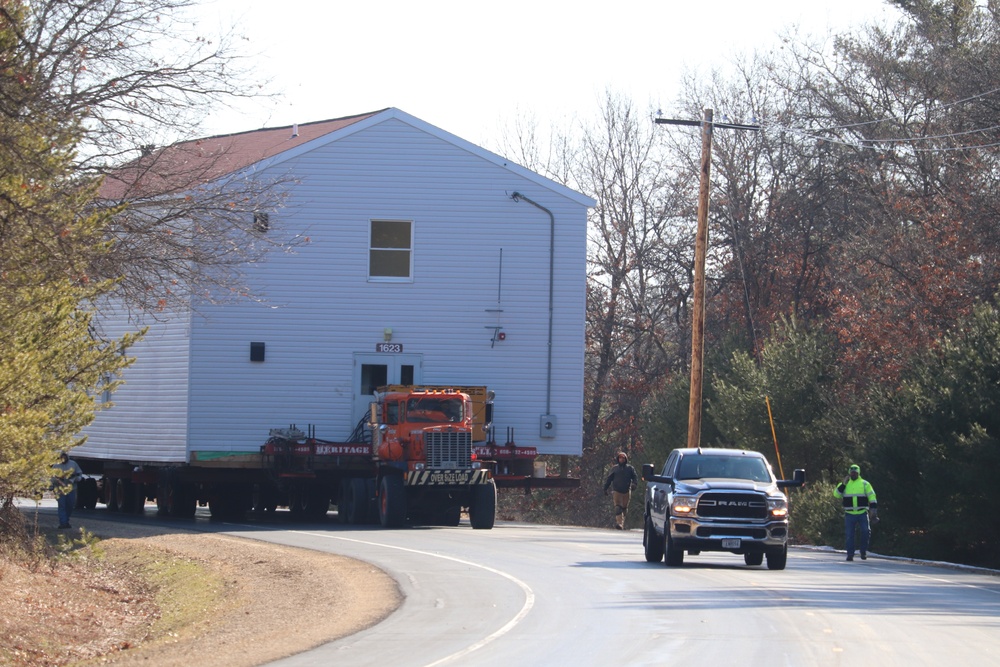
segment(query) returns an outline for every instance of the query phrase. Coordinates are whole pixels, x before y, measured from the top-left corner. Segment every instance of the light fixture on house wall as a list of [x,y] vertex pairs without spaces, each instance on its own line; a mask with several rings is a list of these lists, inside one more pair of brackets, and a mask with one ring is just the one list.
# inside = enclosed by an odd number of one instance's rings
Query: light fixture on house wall
[[385,328],[383,334],[385,343],[386,342],[388,342],[392,340],[392,335],[393,333],[391,328]]

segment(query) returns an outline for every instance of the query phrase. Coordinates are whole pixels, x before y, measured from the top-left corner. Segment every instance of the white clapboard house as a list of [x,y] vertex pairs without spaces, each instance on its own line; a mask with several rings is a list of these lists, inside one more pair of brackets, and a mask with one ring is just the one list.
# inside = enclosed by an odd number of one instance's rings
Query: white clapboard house
[[[494,422],[497,441],[537,447],[541,454],[578,455],[582,446],[587,211],[593,200],[397,109],[391,108],[352,117],[201,139],[200,148],[210,154],[217,145],[227,156],[229,174],[242,169],[292,182],[284,207],[271,215],[270,224],[310,238],[293,253],[271,253],[265,262],[248,267],[249,282],[262,299],[222,305],[196,303],[190,311],[148,321],[149,333],[131,352],[137,361],[124,374],[125,384],[113,395],[114,406],[98,414],[77,454],[88,458],[164,462],[258,450],[272,428],[314,425],[316,437],[344,442],[367,410],[373,388],[387,383],[484,386],[495,392]],[[135,325],[109,317],[103,321],[108,330],[135,330]]]

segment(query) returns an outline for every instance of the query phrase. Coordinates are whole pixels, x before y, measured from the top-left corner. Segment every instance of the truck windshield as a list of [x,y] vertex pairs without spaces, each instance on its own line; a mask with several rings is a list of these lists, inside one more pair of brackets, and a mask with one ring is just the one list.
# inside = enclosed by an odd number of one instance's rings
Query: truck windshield
[[705,455],[694,454],[686,456],[681,460],[675,478],[681,480],[711,478],[741,479],[758,482],[770,482],[771,478],[764,460],[756,457]]
[[459,397],[451,398],[429,397],[417,397],[407,400],[406,415],[407,421],[417,423],[433,423],[456,422],[463,421],[463,399]]

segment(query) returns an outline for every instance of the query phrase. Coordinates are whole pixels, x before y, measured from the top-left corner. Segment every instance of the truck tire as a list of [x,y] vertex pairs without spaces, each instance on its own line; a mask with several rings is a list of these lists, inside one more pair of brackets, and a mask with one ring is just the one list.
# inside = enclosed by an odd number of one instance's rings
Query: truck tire
[[684,555],[684,550],[675,547],[669,534],[669,527],[665,525],[664,530],[665,537],[664,538],[665,562],[667,566],[679,566],[683,565]]
[[645,558],[647,562],[654,563],[658,563],[663,560],[664,552],[664,541],[657,533],[653,525],[651,517],[647,516],[644,523],[643,541]]
[[767,568],[770,570],[781,570],[785,569],[787,561],[787,544],[773,551],[768,551],[766,554]]
[[379,522],[379,500],[376,491],[376,478],[365,478],[365,491],[368,501],[367,508],[367,515],[366,524],[374,524]]
[[192,490],[185,485],[174,481],[166,485],[164,492],[164,505],[168,516],[176,518],[193,518],[196,512],[197,506],[197,500]]
[[369,522],[369,499],[367,495],[367,484],[365,478],[353,478],[349,481],[348,496],[349,494],[347,521],[350,525],[362,525]]
[[353,498],[352,489],[354,478],[342,479],[338,488],[338,493],[337,512],[339,521],[344,524],[352,524],[351,518],[354,513],[352,505]]
[[452,505],[445,508],[440,514],[440,522],[442,526],[456,527],[461,523],[461,507],[457,505]]
[[470,522],[473,529],[492,529],[495,523],[496,507],[496,485],[491,479],[487,484],[477,485],[473,488],[472,499],[469,510]]
[[119,504],[117,498],[117,478],[109,478],[105,477],[103,481],[103,499],[105,503],[107,512],[117,512],[119,509]]
[[278,503],[276,491],[270,486],[263,484],[254,484],[251,496],[251,510],[256,514],[272,514],[276,511]]
[[96,508],[98,497],[98,489],[96,480],[92,478],[85,478],[78,483],[77,507],[81,509],[86,509],[91,510]]
[[747,566],[758,566],[762,564],[764,559],[764,552],[748,552],[744,554],[744,560]]
[[388,528],[400,527],[405,523],[406,515],[406,501],[405,490],[402,478],[396,475],[388,475],[383,477],[380,485],[379,502],[379,518],[382,526]]

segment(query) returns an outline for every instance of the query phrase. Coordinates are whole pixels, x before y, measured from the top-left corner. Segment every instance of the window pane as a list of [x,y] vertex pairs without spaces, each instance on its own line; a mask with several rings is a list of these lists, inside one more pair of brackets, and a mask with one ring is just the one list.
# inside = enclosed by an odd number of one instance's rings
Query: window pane
[[388,366],[379,364],[362,364],[361,373],[361,383],[360,394],[371,395],[378,387],[387,385],[388,373]]
[[411,223],[408,221],[372,221],[371,236],[371,248],[387,248],[410,249],[410,227]]
[[410,251],[370,250],[370,276],[393,277],[400,277],[405,278],[410,276]]

